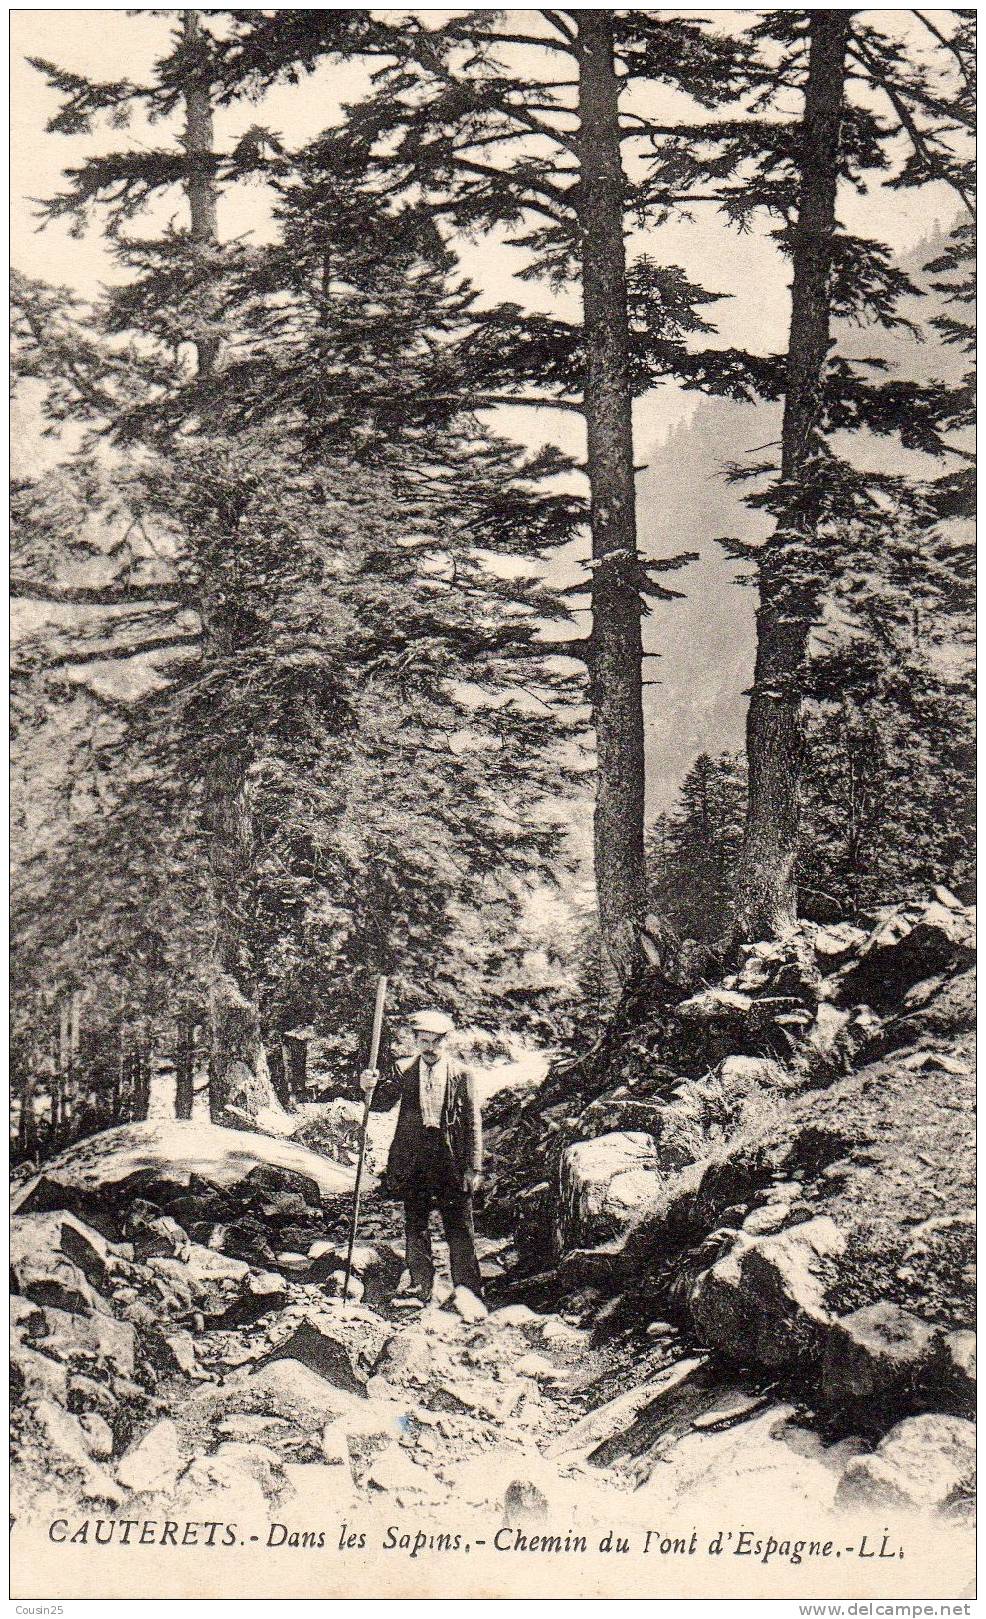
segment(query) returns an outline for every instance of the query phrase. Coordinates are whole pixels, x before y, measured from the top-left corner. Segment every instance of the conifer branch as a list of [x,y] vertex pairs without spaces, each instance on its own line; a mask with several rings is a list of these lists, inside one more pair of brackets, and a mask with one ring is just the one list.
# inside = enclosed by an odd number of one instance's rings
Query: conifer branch
[[915,15],[925,27],[950,53],[957,62],[967,90],[971,93],[974,87],[969,74],[968,65],[962,53],[955,44],[954,40],[949,38],[934,25],[926,13],[919,11],[915,11]]
[[186,599],[183,593],[172,584],[127,585],[122,587],[69,585],[34,580],[22,575],[11,575],[8,594],[14,599],[109,607],[148,604],[177,607]]
[[123,661],[136,657],[167,650],[201,645],[201,636],[197,633],[177,633],[128,643],[101,644],[93,647],[74,649],[45,658],[43,667],[47,670],[102,662]]
[[950,186],[960,198],[970,215],[975,219],[976,211],[975,202],[967,190],[950,170],[948,165],[940,155],[934,152],[927,138],[920,129],[902,93],[882,71],[863,41],[857,35],[849,45],[850,51],[869,73],[870,81],[883,91],[893,107],[917,154],[925,165],[930,176]]
[[578,38],[577,33],[562,13],[555,9],[542,9],[542,15],[557,31],[572,49],[572,54],[576,54],[578,46]]

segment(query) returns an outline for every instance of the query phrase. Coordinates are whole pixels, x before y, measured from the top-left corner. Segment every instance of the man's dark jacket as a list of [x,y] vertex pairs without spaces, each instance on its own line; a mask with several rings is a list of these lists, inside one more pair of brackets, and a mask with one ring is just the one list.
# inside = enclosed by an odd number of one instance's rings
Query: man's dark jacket
[[[398,1062],[393,1073],[382,1078],[372,1098],[373,1111],[387,1111],[400,1099],[400,1109],[385,1174],[383,1191],[400,1200],[410,1199],[427,1190],[446,1190],[422,1185],[422,1143],[425,1135],[420,1106],[420,1057]],[[447,1192],[450,1197],[464,1196],[464,1177],[467,1169],[482,1171],[482,1124],[472,1071],[451,1059],[439,1058],[448,1068],[440,1131],[444,1168],[440,1179],[448,1181]]]

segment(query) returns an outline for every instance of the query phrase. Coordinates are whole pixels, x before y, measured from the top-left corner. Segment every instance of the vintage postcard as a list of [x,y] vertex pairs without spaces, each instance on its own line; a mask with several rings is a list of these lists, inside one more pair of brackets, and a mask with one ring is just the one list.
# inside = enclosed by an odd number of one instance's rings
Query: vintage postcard
[[782,9],[19,9],[11,13],[13,292],[11,1280],[12,1596],[22,1602],[133,1598],[735,1598],[953,1603],[974,1597],[974,11]]

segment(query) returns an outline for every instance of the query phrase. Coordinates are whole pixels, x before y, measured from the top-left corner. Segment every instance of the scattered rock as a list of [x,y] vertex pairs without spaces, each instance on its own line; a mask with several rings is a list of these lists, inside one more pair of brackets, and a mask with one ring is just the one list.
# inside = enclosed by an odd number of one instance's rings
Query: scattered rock
[[305,1364],[289,1358],[279,1358],[250,1374],[243,1384],[227,1383],[223,1392],[243,1410],[264,1410],[297,1421],[309,1431],[319,1431],[328,1416],[348,1413],[356,1396],[338,1387]]
[[125,1498],[124,1493],[106,1471],[93,1463],[88,1439],[78,1420],[53,1402],[40,1399],[33,1407],[33,1419],[48,1451],[69,1464],[81,1477],[80,1493],[84,1499],[104,1501],[114,1506],[121,1504]]
[[587,1335],[582,1329],[562,1320],[555,1316],[543,1320],[540,1330],[540,1336],[545,1343],[554,1344],[561,1348],[569,1348],[582,1347],[586,1343]]
[[349,1449],[344,1435],[340,1433],[336,1425],[329,1423],[323,1427],[320,1439],[320,1448],[324,1463],[330,1467],[343,1466],[348,1470],[350,1464]]
[[945,1507],[974,1492],[976,1431],[972,1422],[935,1413],[910,1417],[890,1430],[872,1455],[857,1457],[849,1463],[839,1483],[835,1501],[838,1506],[884,1511],[905,1509],[926,1512]]
[[845,1248],[845,1239],[830,1217],[821,1216],[771,1236],[737,1235],[725,1257],[697,1277],[688,1302],[698,1337],[732,1359],[772,1367],[787,1367],[818,1354],[834,1318],[826,1305],[826,1289],[835,1279],[835,1268]]
[[119,1404],[117,1395],[106,1383],[74,1370],[68,1377],[64,1396],[67,1409],[76,1415],[91,1411],[103,1416],[114,1428]]
[[178,1481],[168,1505],[170,1512],[176,1515],[187,1513],[193,1518],[203,1500],[208,1501],[210,1514],[221,1520],[263,1523],[269,1514],[266,1494],[258,1479],[256,1466],[248,1454],[239,1453],[222,1456],[198,1456],[192,1459]]
[[508,1484],[503,1499],[503,1521],[507,1527],[546,1520],[550,1509],[548,1495],[531,1479],[515,1479]]
[[131,1447],[121,1459],[116,1468],[118,1481],[129,1489],[139,1492],[170,1492],[174,1487],[183,1464],[177,1427],[171,1419],[161,1419]]
[[23,1296],[37,1305],[50,1305],[71,1315],[92,1315],[98,1310],[107,1310],[105,1303],[92,1287],[79,1267],[59,1253],[21,1251],[11,1266],[12,1286]]
[[488,1313],[486,1306],[471,1290],[463,1286],[457,1286],[454,1291],[453,1300],[455,1310],[464,1321],[469,1324],[475,1324],[485,1319]]
[[853,1418],[869,1408],[876,1412],[909,1410],[921,1405],[920,1389],[932,1365],[937,1340],[931,1327],[891,1302],[880,1301],[841,1318],[832,1325],[824,1351],[819,1380],[819,1398],[828,1409]]
[[783,1228],[791,1218],[791,1205],[779,1200],[764,1205],[751,1211],[743,1220],[741,1230],[748,1235],[756,1237],[775,1233]]
[[189,1235],[171,1215],[163,1214],[153,1205],[139,1198],[130,1207],[124,1225],[124,1233],[133,1246],[134,1257],[140,1260],[155,1257],[182,1257],[189,1244]]
[[743,1028],[752,1004],[752,996],[734,989],[711,987],[677,1004],[675,1016],[683,1022],[697,1024],[721,1024],[731,1028]]
[[851,957],[859,953],[866,941],[867,935],[864,930],[848,922],[844,922],[817,929],[812,940],[812,946],[821,971],[826,973],[845,965]]
[[44,1354],[67,1363],[82,1354],[101,1359],[116,1372],[132,1377],[135,1367],[137,1335],[132,1324],[99,1312],[85,1316],[69,1313],[52,1306],[46,1306],[41,1316],[42,1332],[33,1334]]
[[491,1326],[518,1328],[533,1326],[543,1323],[546,1319],[524,1304],[510,1304],[493,1311],[489,1314],[489,1322]]
[[399,1445],[393,1443],[380,1452],[374,1459],[366,1479],[368,1486],[378,1491],[394,1494],[399,1498],[442,1500],[446,1493],[435,1478],[419,1465],[413,1462]]
[[719,1078],[729,1091],[745,1091],[755,1087],[768,1089],[772,1087],[789,1088],[791,1076],[781,1063],[769,1058],[741,1055],[732,1055],[724,1058],[719,1067]]
[[167,1369],[177,1371],[191,1378],[197,1377],[199,1373],[194,1340],[188,1331],[176,1331],[162,1335],[161,1341],[168,1354]]
[[693,1430],[701,1432],[717,1432],[724,1431],[750,1419],[770,1404],[770,1396],[749,1396],[738,1391],[725,1401],[697,1415],[691,1425]]
[[236,1468],[250,1475],[261,1487],[266,1495],[273,1493],[277,1476],[282,1473],[282,1462],[277,1452],[263,1444],[233,1440],[224,1440],[213,1453],[217,1461],[233,1464]]
[[529,1353],[520,1357],[517,1361],[512,1363],[512,1371],[519,1376],[534,1378],[536,1380],[551,1383],[566,1381],[569,1374],[554,1365],[547,1357],[536,1353]]
[[305,1366],[338,1389],[362,1398],[366,1398],[366,1383],[356,1370],[345,1344],[319,1328],[312,1320],[305,1320],[286,1338],[256,1363],[256,1373],[278,1361],[285,1360]]
[[286,1271],[290,1274],[307,1275],[311,1268],[311,1264],[306,1254],[284,1251],[276,1255],[276,1262],[280,1269]]
[[246,1277],[241,1291],[220,1316],[212,1322],[212,1326],[228,1329],[250,1325],[269,1313],[282,1308],[288,1301],[288,1286],[283,1276],[271,1271],[250,1271]]
[[653,1321],[647,1325],[646,1334],[649,1338],[660,1339],[670,1338],[677,1335],[677,1329],[665,1321]]
[[874,913],[874,926],[857,956],[841,973],[838,998],[842,1005],[865,1003],[880,1012],[898,1007],[909,988],[937,972],[970,966],[975,956],[975,914],[941,889],[948,902],[936,897],[922,903],[883,906]]
[[80,1271],[92,1288],[105,1290],[114,1257],[106,1238],[71,1213],[61,1210],[55,1212],[16,1215],[10,1224],[10,1263],[15,1276],[26,1261],[36,1266],[61,1256]]
[[590,1412],[549,1444],[544,1453],[549,1458],[582,1451],[596,1450],[615,1435],[623,1435],[644,1409],[670,1396],[678,1387],[696,1374],[706,1363],[706,1356],[697,1356],[680,1361],[659,1376],[621,1395]]
[[47,1398],[64,1405],[67,1399],[67,1378],[65,1366],[26,1346],[14,1343],[10,1353],[10,1379],[11,1401],[16,1402],[36,1397]]

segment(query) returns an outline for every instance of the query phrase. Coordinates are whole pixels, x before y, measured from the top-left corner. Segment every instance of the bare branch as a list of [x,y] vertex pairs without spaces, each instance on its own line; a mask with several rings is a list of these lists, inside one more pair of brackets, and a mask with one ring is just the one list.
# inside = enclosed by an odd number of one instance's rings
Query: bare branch
[[159,604],[178,608],[186,598],[175,585],[153,583],[115,587],[67,585],[32,580],[26,576],[11,575],[9,593],[12,598],[78,605],[107,606],[124,606],[146,604]]

